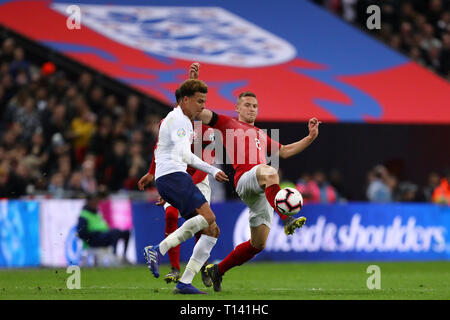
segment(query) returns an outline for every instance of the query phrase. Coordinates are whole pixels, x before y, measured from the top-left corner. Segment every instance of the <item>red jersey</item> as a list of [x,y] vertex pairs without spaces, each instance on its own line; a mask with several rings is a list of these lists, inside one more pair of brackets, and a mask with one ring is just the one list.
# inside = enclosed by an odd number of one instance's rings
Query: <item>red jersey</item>
[[[208,156],[205,156],[204,149],[207,146],[214,140],[214,130],[210,127],[202,124],[200,125],[194,125],[194,138],[193,140],[192,151],[195,152],[195,145],[201,144],[202,152],[202,160],[211,165],[214,161],[214,150],[212,150]],[[186,172],[192,177],[194,184],[196,184],[204,180],[207,175],[207,173],[189,166],[188,165]],[[154,176],[156,166],[155,161],[155,157],[153,156],[150,168],[147,172]],[[156,151],[157,146],[156,142],[154,149]],[[163,118],[158,125],[160,126],[163,120]]]
[[255,166],[261,164],[267,164],[266,154],[270,155],[273,150],[279,151],[281,145],[277,141],[273,140],[262,130],[254,126],[230,117],[222,115],[218,115],[217,122],[212,127],[219,130],[222,134],[222,141],[232,165],[235,170],[234,182],[236,187],[241,176]]

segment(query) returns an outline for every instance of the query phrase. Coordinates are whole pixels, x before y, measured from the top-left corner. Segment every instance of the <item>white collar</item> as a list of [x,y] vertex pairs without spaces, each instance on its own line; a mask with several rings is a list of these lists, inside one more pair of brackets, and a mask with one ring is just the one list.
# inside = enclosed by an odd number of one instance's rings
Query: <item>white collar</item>
[[192,120],[185,114],[184,113],[181,107],[182,106],[176,105],[178,106],[174,109],[177,113],[178,112],[183,116],[190,121]]

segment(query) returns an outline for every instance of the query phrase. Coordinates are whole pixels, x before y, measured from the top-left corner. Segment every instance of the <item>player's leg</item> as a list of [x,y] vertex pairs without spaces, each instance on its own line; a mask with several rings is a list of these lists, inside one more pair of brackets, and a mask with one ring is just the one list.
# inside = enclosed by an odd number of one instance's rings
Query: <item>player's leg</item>
[[255,257],[260,252],[264,249],[270,230],[269,226],[261,225],[260,226],[251,228],[251,239],[238,245],[218,264],[211,264],[206,267],[206,269],[212,280],[214,289],[215,292],[221,291],[222,276],[230,269],[236,266],[239,266],[247,262]]
[[[215,223],[215,216],[206,199],[197,186],[194,185],[190,176],[186,174],[181,179],[185,177],[190,181],[175,181],[178,185],[171,184],[171,188],[176,190],[177,195],[169,192],[162,192],[158,189],[160,195],[164,198],[164,196],[171,200],[170,203],[177,208],[177,203],[182,216],[189,219],[184,222],[181,227],[171,234],[160,243],[159,250],[163,256],[168,250],[191,238],[196,233]],[[195,212],[196,215],[191,218],[188,218]],[[158,182],[161,178],[157,179],[157,185],[158,187]]]
[[[172,248],[168,251],[169,258],[171,265],[171,271],[165,275],[164,279],[167,283],[174,282],[178,282],[181,276],[180,269],[179,259],[180,245]],[[174,232],[178,227],[178,217],[179,213],[177,209],[168,203],[164,204],[165,212],[165,235],[166,237],[170,234]]]
[[159,273],[160,255],[165,255],[170,249],[191,238],[195,233],[206,228],[215,222],[215,216],[203,194],[200,191],[193,183],[191,178],[188,174],[180,172],[176,172],[161,177],[156,180],[157,189],[161,197],[178,209],[183,217],[187,218],[195,212],[195,216],[185,221],[181,227],[167,237],[156,246],[149,246],[144,249],[144,255],[154,276],[159,278]]
[[161,255],[165,255],[168,251],[170,249],[177,246],[183,242],[193,237],[195,233],[206,228],[211,224],[215,223],[215,217],[212,211],[207,202],[206,202],[199,208],[195,210],[197,214],[193,217],[184,222],[181,227],[166,237],[157,247],[158,250]]
[[223,260],[218,264],[219,273],[222,275],[235,266],[238,266],[250,260],[257,254],[263,250],[265,246],[270,230],[271,229],[267,226],[263,224],[256,227],[251,227],[251,238],[247,241],[240,244]]
[[306,217],[301,217],[297,218],[285,215],[279,212],[275,205],[275,198],[277,194],[281,189],[279,185],[279,178],[277,170],[271,166],[262,164],[257,167],[256,171],[256,175],[258,184],[265,192],[266,198],[269,203],[282,220],[284,225],[285,232],[288,236],[294,233],[295,229],[302,227],[306,221]]
[[221,291],[221,286],[222,277],[229,269],[240,265],[252,259],[257,254],[263,250],[271,227],[273,215],[273,210],[267,201],[263,190],[258,184],[256,177],[256,167],[243,174],[238,183],[236,190],[241,199],[245,202],[249,209],[249,222],[251,230],[251,239],[235,247],[219,264],[207,266],[207,270],[212,280],[215,291]]
[[261,189],[265,191],[266,198],[269,203],[273,208],[279,215],[283,221],[287,216],[280,213],[277,209],[274,202],[276,194],[281,190],[279,183],[279,178],[278,173],[276,169],[268,165],[264,164],[257,166],[256,172],[256,176],[258,183]]
[[195,275],[200,271],[202,267],[209,257],[212,249],[216,243],[220,232],[219,228],[216,223],[214,223],[203,231],[198,241],[194,247],[193,253],[179,282],[174,290],[174,293],[185,293],[192,294],[205,293],[192,286],[192,282]]
[[[211,200],[211,189],[208,176],[206,176],[202,181],[196,184],[196,185],[205,197],[207,200],[209,204]],[[205,268],[207,264],[207,260],[206,260],[200,270],[201,277],[203,284],[207,287],[211,287],[212,285],[212,281],[205,269]],[[197,241],[201,238],[202,232],[200,232],[196,234],[196,241]],[[216,239],[219,236],[217,235]],[[206,234],[209,235],[211,234]]]
[[251,239],[238,245],[218,264],[211,264],[207,266],[207,270],[212,280],[214,288],[214,291],[221,291],[221,287],[222,277],[227,271],[236,266],[239,266],[249,261],[265,248],[266,242],[271,228],[266,224],[261,224],[257,226],[251,226]]
[[[212,285],[212,281],[208,274],[207,275],[206,269],[205,269],[208,263],[208,260],[206,260],[202,267],[201,266],[200,272],[203,284],[207,287],[211,287]],[[202,231],[201,231],[195,234],[195,243],[197,243],[200,238],[202,234]]]
[[[199,271],[201,271],[210,255],[210,253],[217,241],[220,231],[216,223],[213,223],[212,225],[195,235],[197,239],[192,255],[181,278],[179,283],[173,293],[186,293],[182,290],[185,285],[191,284],[194,277]],[[211,189],[210,189],[208,177],[206,176],[204,180],[196,185],[208,201],[209,203],[211,196]],[[202,280],[206,286],[211,286],[212,282],[209,276],[205,275],[202,271]]]

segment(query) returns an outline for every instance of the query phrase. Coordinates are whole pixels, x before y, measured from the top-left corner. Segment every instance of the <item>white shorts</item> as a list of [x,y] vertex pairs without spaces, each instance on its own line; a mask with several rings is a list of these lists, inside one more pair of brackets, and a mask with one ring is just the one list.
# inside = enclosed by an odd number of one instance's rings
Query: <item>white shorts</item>
[[[205,197],[208,202],[209,203],[210,203],[211,195],[211,190],[209,182],[209,179],[208,174],[205,178],[205,179],[198,183],[196,185]],[[165,210],[172,205],[166,202],[164,205],[164,210]],[[178,216],[179,217],[181,217],[180,212]]]
[[250,170],[244,173],[240,178],[236,187],[236,191],[240,198],[249,208],[249,221],[250,227],[256,227],[263,224],[271,228],[274,209],[269,203],[266,198],[265,192],[258,184],[256,172],[259,165],[257,165]]

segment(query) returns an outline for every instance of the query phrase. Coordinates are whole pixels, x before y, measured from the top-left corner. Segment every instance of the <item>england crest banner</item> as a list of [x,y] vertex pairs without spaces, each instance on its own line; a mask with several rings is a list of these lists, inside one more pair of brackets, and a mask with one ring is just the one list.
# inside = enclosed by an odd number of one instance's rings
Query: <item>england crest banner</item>
[[314,116],[326,122],[389,123],[450,123],[450,84],[442,78],[378,41],[370,35],[346,23],[310,1],[281,0],[277,1],[237,0],[154,0],[150,1],[98,0],[84,0],[73,2],[54,0],[18,1],[0,1],[0,24],[5,26],[142,92],[171,105],[175,102],[174,91],[188,76],[188,67],[193,62],[201,62],[200,76],[209,86],[207,106],[219,113],[233,115],[236,98],[243,90],[256,92],[260,108],[258,121],[305,121]]

